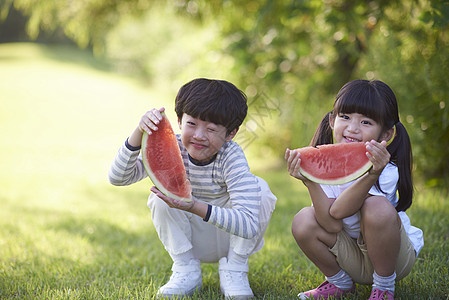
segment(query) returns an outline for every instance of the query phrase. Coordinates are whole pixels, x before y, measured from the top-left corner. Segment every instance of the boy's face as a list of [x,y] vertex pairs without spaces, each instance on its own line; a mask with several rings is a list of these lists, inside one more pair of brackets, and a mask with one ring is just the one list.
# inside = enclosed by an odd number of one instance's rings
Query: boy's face
[[183,144],[192,158],[200,162],[209,162],[221,148],[225,142],[229,142],[235,135],[238,129],[232,131],[228,136],[226,127],[214,123],[201,120],[184,113],[181,120],[178,121],[181,131],[181,140]]

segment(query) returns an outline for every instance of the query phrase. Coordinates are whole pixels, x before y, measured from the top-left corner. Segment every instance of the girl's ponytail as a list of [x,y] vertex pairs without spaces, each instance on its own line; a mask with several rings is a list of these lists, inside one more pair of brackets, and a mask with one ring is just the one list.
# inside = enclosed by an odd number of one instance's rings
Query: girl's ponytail
[[387,148],[391,156],[391,161],[397,165],[399,174],[398,189],[399,197],[399,201],[396,207],[397,212],[404,211],[410,207],[412,203],[413,193],[412,174],[412,151],[409,136],[405,128],[401,122],[397,122],[395,125],[396,129],[396,135],[393,140]]
[[333,135],[332,130],[330,126],[330,117],[332,114],[332,110],[331,112],[327,113],[323,118],[315,132],[315,133],[311,141],[310,146],[314,147],[319,145],[328,144],[332,144],[333,142]]

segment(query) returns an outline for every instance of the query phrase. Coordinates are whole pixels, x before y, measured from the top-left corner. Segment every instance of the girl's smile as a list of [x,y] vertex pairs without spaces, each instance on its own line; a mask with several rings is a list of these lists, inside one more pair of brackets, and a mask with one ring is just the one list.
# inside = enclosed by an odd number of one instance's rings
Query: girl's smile
[[333,130],[336,144],[337,143],[364,142],[372,140],[380,141],[382,138],[382,129],[381,125],[372,119],[358,113],[341,113],[331,119],[331,126]]

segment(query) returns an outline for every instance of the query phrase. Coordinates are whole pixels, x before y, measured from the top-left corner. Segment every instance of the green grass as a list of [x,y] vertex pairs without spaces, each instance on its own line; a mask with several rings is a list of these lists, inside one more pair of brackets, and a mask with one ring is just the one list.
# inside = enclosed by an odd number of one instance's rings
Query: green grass
[[[171,262],[155,232],[146,203],[150,183],[148,179],[129,187],[112,187],[107,180],[107,170],[118,148],[135,126],[143,112],[153,107],[165,106],[174,121],[173,102],[176,91],[150,90],[129,79],[107,72],[107,66],[93,59],[89,54],[75,49],[28,44],[2,44],[0,48],[0,202],[0,299],[153,299],[157,289],[170,275]],[[283,167],[266,169],[255,158],[249,157],[249,162],[255,173],[267,180],[279,200],[265,237],[266,245],[261,251],[250,258],[250,282],[257,299],[293,299],[299,291],[314,287],[323,281],[323,276],[300,251],[290,233],[291,220],[297,211],[310,202],[307,193],[298,182],[290,178]],[[408,212],[414,224],[425,231],[425,246],[411,274],[396,286],[396,297],[402,299],[448,299],[449,207],[446,194],[438,191],[419,190],[413,206]],[[193,299],[220,299],[217,264],[203,264],[204,288]],[[359,285],[357,294],[346,299],[367,299],[371,288]]]

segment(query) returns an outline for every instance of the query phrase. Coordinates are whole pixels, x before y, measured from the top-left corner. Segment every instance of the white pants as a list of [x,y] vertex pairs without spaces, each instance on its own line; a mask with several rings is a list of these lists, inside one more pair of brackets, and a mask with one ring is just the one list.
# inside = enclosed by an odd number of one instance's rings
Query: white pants
[[257,235],[251,239],[246,239],[233,235],[206,222],[200,217],[191,213],[169,207],[166,203],[154,194],[150,194],[147,204],[151,211],[153,223],[161,241],[170,255],[178,255],[192,249],[195,258],[206,263],[218,262],[220,258],[227,256],[230,248],[236,253],[243,256],[249,256],[260,250],[264,244],[263,236],[268,225],[277,199],[270,190],[267,183],[263,179],[258,178],[259,185],[261,189],[261,203],[259,217],[259,229]]

